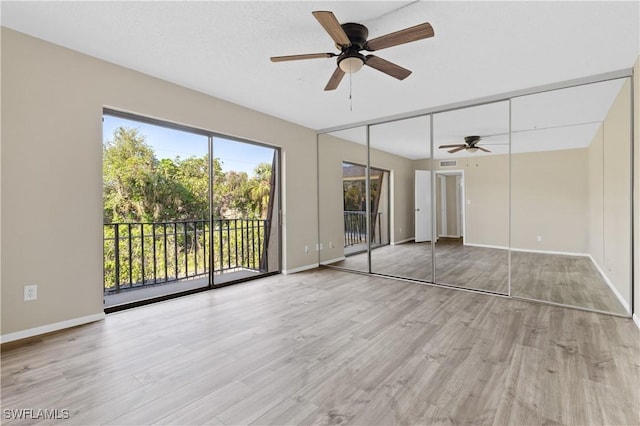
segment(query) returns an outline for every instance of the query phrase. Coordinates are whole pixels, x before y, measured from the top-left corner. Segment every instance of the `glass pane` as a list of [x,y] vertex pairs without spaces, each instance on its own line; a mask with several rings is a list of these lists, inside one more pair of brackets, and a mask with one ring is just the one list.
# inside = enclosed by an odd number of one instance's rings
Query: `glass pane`
[[435,279],[438,283],[508,294],[509,199],[509,102],[500,102],[441,113],[434,115],[434,203],[435,229]]
[[367,154],[366,137],[366,128],[361,127],[329,134],[319,135],[318,143],[319,165],[319,189],[320,193],[319,212],[320,230],[319,263],[369,273],[368,254],[366,179]]
[[631,291],[630,266],[631,211],[630,128],[630,79],[622,79],[515,98],[512,102],[513,131],[512,138],[512,258],[511,283],[512,295],[622,314],[628,311]]
[[213,228],[212,239],[213,265],[213,284],[218,285],[259,276],[266,273],[279,271],[279,227],[278,150],[270,147],[244,142],[216,137],[213,140],[213,166],[214,172],[212,193],[213,199]]
[[430,171],[430,115],[414,118],[370,126],[370,136],[372,179],[377,174],[381,175],[383,187],[385,182],[390,183],[388,190],[388,215],[384,210],[378,209],[374,219],[382,225],[382,231],[377,230],[372,236],[385,233],[387,217],[389,219],[388,238],[380,241],[372,240],[371,264],[372,272],[399,277],[432,282],[431,223],[431,210],[428,204],[421,207],[421,203],[429,203],[431,198]]
[[104,292],[105,306],[119,305],[208,286],[209,266],[208,234],[209,230],[209,180],[208,137],[105,114],[103,124],[104,146],[103,156],[104,206]]

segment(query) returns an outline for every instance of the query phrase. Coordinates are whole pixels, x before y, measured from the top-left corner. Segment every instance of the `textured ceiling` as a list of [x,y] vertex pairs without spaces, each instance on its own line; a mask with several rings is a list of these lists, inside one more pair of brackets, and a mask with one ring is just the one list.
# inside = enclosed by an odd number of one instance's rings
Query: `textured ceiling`
[[[639,6],[637,2],[338,2],[18,2],[2,1],[2,25],[277,117],[315,129],[329,128],[483,97],[505,92],[632,67],[639,52]],[[336,92],[324,92],[323,88],[335,67],[335,58],[279,63],[270,63],[269,56],[335,51],[332,41],[310,13],[315,10],[332,10],[341,22],[353,21],[363,23],[369,28],[370,38],[427,21],[434,27],[436,37],[379,51],[377,55],[412,70],[413,74],[403,81],[398,81],[368,67],[344,80]],[[348,98],[351,85],[352,101]]]

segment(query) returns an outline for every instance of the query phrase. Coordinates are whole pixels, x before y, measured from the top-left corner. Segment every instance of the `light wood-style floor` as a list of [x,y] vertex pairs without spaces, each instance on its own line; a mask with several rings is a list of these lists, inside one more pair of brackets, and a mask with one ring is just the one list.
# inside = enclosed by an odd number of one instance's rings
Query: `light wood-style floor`
[[[552,302],[624,315],[628,314],[623,306],[609,287],[590,259],[586,257],[512,251],[511,263],[511,292],[512,296]],[[467,288],[484,290],[508,294],[508,250],[461,245],[461,240],[442,238],[436,245],[436,278],[435,282]],[[396,245],[389,245],[372,250],[372,272],[393,276],[428,281],[432,279],[432,266],[431,243],[411,243]],[[367,253],[348,257],[332,265],[359,271],[367,271]]]
[[[351,424],[355,425],[422,424],[524,425],[545,424],[588,425],[640,425],[640,332],[629,319],[328,269],[322,269],[285,276],[275,276],[109,315],[106,320],[22,342],[2,345],[2,409],[69,409],[70,419],[58,423],[138,425],[147,424]],[[19,423],[3,418],[3,424]]]

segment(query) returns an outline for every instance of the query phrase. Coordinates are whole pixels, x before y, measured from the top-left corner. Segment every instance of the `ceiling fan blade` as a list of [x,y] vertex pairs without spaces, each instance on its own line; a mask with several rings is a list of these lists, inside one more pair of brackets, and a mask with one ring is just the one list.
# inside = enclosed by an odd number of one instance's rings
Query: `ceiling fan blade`
[[451,153],[455,153],[457,152],[465,149],[465,146],[459,146],[459,147],[452,149],[447,152]]
[[482,151],[490,153],[491,151],[482,147],[478,146],[474,147]]
[[385,60],[381,58],[377,57],[373,55],[367,55],[365,59],[365,64],[369,66],[393,77],[400,80],[403,80],[409,76],[412,72],[391,62]]
[[320,58],[328,58],[336,56],[336,54],[330,53],[315,53],[313,54],[304,54],[298,55],[278,56],[272,57],[269,59],[273,62],[280,62],[287,61],[300,60]]
[[434,31],[432,27],[429,23],[424,23],[392,33],[367,41],[365,49],[369,51],[374,51],[423,39],[435,36],[434,35]]
[[345,73],[338,67],[337,67],[324,89],[326,91],[335,90],[338,86],[344,76]]
[[333,13],[329,11],[315,11],[311,13],[314,14],[313,15],[323,27],[328,34],[329,34],[336,44],[342,46],[346,47],[351,45],[351,42],[343,29]]
[[437,148],[447,148],[466,147],[466,145],[464,144],[451,144],[449,145],[441,145]]

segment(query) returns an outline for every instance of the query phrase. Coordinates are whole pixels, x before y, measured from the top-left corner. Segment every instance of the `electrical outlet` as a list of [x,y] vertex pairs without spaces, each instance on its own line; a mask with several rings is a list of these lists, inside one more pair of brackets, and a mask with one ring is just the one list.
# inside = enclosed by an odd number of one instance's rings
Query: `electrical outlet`
[[329,247],[330,249],[335,248],[334,243],[333,245],[332,241],[329,241]]
[[538,235],[537,237],[537,241],[540,242],[542,241],[542,236]]
[[26,285],[28,286],[24,286],[24,301],[30,301],[37,300],[37,285]]
[[305,244],[304,250],[305,254],[308,254],[309,252],[309,247],[306,245]]

